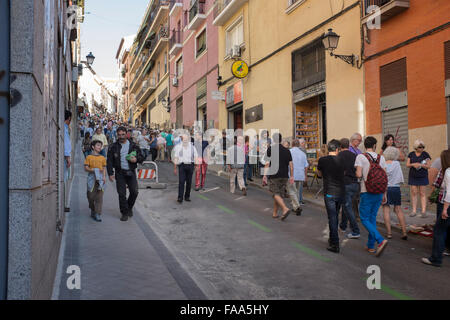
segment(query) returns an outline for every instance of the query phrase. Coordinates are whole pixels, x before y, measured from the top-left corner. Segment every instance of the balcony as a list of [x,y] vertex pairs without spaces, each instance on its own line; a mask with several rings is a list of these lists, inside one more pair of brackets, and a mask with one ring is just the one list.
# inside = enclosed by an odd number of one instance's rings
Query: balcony
[[175,28],[172,32],[172,35],[170,39],[170,43],[169,47],[170,49],[169,54],[174,56],[178,54],[181,50],[183,48],[182,39],[182,32],[179,30],[175,30]]
[[186,27],[190,30],[195,30],[206,20],[205,7],[206,7],[205,0],[196,0],[192,5],[189,11],[188,23],[188,27]]
[[174,17],[176,16],[182,11],[183,7],[183,1],[181,0],[172,0],[170,8],[169,16],[171,17],[174,16]]
[[136,98],[136,102],[138,105],[146,101],[146,100],[153,92],[156,88],[157,84],[156,82],[156,78],[153,76],[144,81],[143,81],[141,89],[137,95]]
[[216,26],[222,26],[249,0],[216,0],[214,10],[214,19],[213,24]]
[[147,39],[147,44],[149,51],[149,55],[148,53],[147,59],[141,66],[136,74],[137,76],[133,81],[130,87],[132,92],[134,91],[137,80],[141,78],[143,74],[147,74],[154,65],[154,59],[166,46],[169,41],[169,31],[167,25],[162,25],[156,34],[149,37],[154,39],[153,40]]
[[371,6],[378,6],[380,9],[381,17],[381,23],[392,17],[406,10],[410,7],[410,0],[363,0],[364,4],[364,15],[361,22],[362,24],[366,24],[369,21],[373,20],[375,16],[375,12],[367,12],[367,9]]
[[[137,45],[135,56],[138,56],[140,52],[141,52],[146,41],[152,34],[152,30],[154,30],[157,25],[161,23],[161,22],[166,16],[166,12],[170,9],[170,5],[173,0],[155,0],[154,3],[150,9],[150,13],[146,23],[146,27],[139,32],[137,36],[137,40],[139,41],[138,47]],[[137,59],[135,58],[132,62],[131,70],[133,70],[135,66]],[[176,1],[182,1],[180,0],[175,0]]]

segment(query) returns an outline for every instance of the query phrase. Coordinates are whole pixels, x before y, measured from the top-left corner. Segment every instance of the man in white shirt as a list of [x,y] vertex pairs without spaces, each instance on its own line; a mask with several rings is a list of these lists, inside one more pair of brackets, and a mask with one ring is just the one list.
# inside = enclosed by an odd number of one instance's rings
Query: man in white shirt
[[307,171],[309,166],[306,155],[300,148],[300,140],[293,140],[293,148],[289,149],[292,156],[294,171],[294,184],[287,183],[287,188],[289,195],[291,199],[293,208],[297,215],[301,215],[302,209],[300,205],[302,201],[303,184],[306,180],[307,176]]
[[[367,136],[364,141],[364,145],[366,150],[366,154],[359,154],[356,158],[354,166],[356,167],[356,175],[358,178],[362,178],[360,183],[361,187],[360,204],[359,208],[361,221],[365,228],[368,230],[369,234],[367,245],[367,250],[371,253],[376,253],[376,256],[380,256],[387,244],[387,240],[385,240],[377,230],[376,219],[381,204],[386,202],[386,192],[378,194],[367,192],[365,183],[366,183],[369,171],[370,165],[368,157],[371,157],[371,161],[377,161],[378,157],[380,157],[379,166],[386,171],[387,166],[384,157],[379,155],[375,152],[377,141],[373,136]],[[379,243],[377,249],[375,249],[375,242]]]
[[186,133],[181,135],[182,142],[176,145],[173,151],[174,174],[177,175],[177,166],[179,171],[179,184],[178,197],[177,201],[181,204],[183,201],[183,193],[184,195],[184,200],[190,202],[190,195],[192,182],[192,178],[194,170],[194,163],[198,156],[197,151],[191,142],[189,137]]
[[244,138],[243,136],[235,137],[235,144],[227,149],[227,163],[230,174],[230,192],[234,194],[235,192],[235,182],[237,176],[239,187],[242,191],[244,196],[248,194],[245,185],[243,176],[244,174],[245,159]]

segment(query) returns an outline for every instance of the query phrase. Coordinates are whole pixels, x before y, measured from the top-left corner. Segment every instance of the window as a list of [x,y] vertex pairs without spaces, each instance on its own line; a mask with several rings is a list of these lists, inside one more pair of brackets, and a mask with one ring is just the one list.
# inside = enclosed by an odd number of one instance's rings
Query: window
[[305,88],[325,80],[325,52],[322,42],[313,43],[313,44],[293,53],[292,61],[293,63],[292,69],[293,73],[293,91]]
[[160,80],[160,61],[158,61],[157,70],[157,84]]
[[226,57],[230,55],[230,52],[236,44],[240,46],[244,44],[244,40],[243,21],[241,17],[240,19],[231,26],[226,32],[226,50],[225,55]]
[[176,74],[178,78],[182,77],[183,71],[183,60],[181,56],[176,62]]
[[167,61],[168,63],[167,58],[167,52],[164,52],[164,74],[168,73],[167,72],[167,68],[168,66]]
[[196,57],[197,57],[203,53],[206,49],[206,27],[196,38]]

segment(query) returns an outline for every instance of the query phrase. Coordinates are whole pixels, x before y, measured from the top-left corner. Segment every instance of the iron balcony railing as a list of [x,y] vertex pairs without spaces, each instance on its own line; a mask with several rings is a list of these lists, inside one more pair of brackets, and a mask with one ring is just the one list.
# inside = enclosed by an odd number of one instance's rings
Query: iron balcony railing
[[189,23],[191,23],[198,14],[205,14],[205,0],[195,0],[191,7],[189,11]]
[[136,102],[139,102],[140,100],[147,91],[151,88],[155,88],[156,86],[156,78],[153,76],[144,81],[143,82],[141,89],[137,95],[136,98]]
[[170,39],[170,46],[168,47],[172,48],[175,44],[181,44],[181,38],[182,34],[180,30],[177,30],[173,29],[172,31],[172,35]]
[[[182,4],[182,0],[155,0],[155,1],[151,9],[150,17],[148,19],[146,23],[146,26],[143,32],[140,33],[140,39],[138,39],[139,43],[136,49],[136,54],[140,50],[143,44],[145,43],[148,32],[154,21],[161,6],[169,6],[173,3],[171,2],[176,2],[180,1]],[[136,59],[136,58],[132,61],[132,65],[133,65]]]
[[216,0],[214,6],[214,18],[215,20],[228,5],[229,3],[233,1],[234,0]]
[[168,2],[170,2],[169,6],[169,10],[171,10],[176,3],[178,3],[183,4],[183,0],[171,0]]
[[392,1],[393,0],[363,0],[364,2],[364,11],[366,16],[367,14],[367,8],[371,6],[376,6],[380,7]]

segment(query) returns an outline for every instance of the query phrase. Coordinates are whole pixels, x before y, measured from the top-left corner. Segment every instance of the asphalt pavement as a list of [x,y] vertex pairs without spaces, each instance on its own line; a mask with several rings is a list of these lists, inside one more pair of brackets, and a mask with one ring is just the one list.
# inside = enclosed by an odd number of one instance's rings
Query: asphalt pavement
[[[410,235],[408,241],[400,240],[400,234],[395,233],[382,256],[378,258],[364,250],[368,234],[361,224],[361,240],[347,240],[341,232],[341,251],[338,255],[327,251],[328,225],[326,214],[322,207],[312,204],[305,205],[301,216],[291,215],[284,221],[272,218],[272,197],[266,190],[250,186],[245,198],[237,188],[235,195],[230,193],[227,179],[208,173],[205,191],[192,191],[191,202],[177,203],[178,177],[173,174],[173,164],[159,163],[160,182],[168,183],[167,189],[162,190],[150,189],[140,190],[136,208],[139,215],[157,236],[175,259],[208,298],[213,299],[446,299],[450,292],[450,258],[445,258],[442,269],[421,264],[420,259],[429,256],[431,248],[431,239]],[[366,280],[371,275],[367,272],[368,266],[379,266],[381,273],[381,289],[368,290]],[[379,229],[385,235],[385,230]]]

